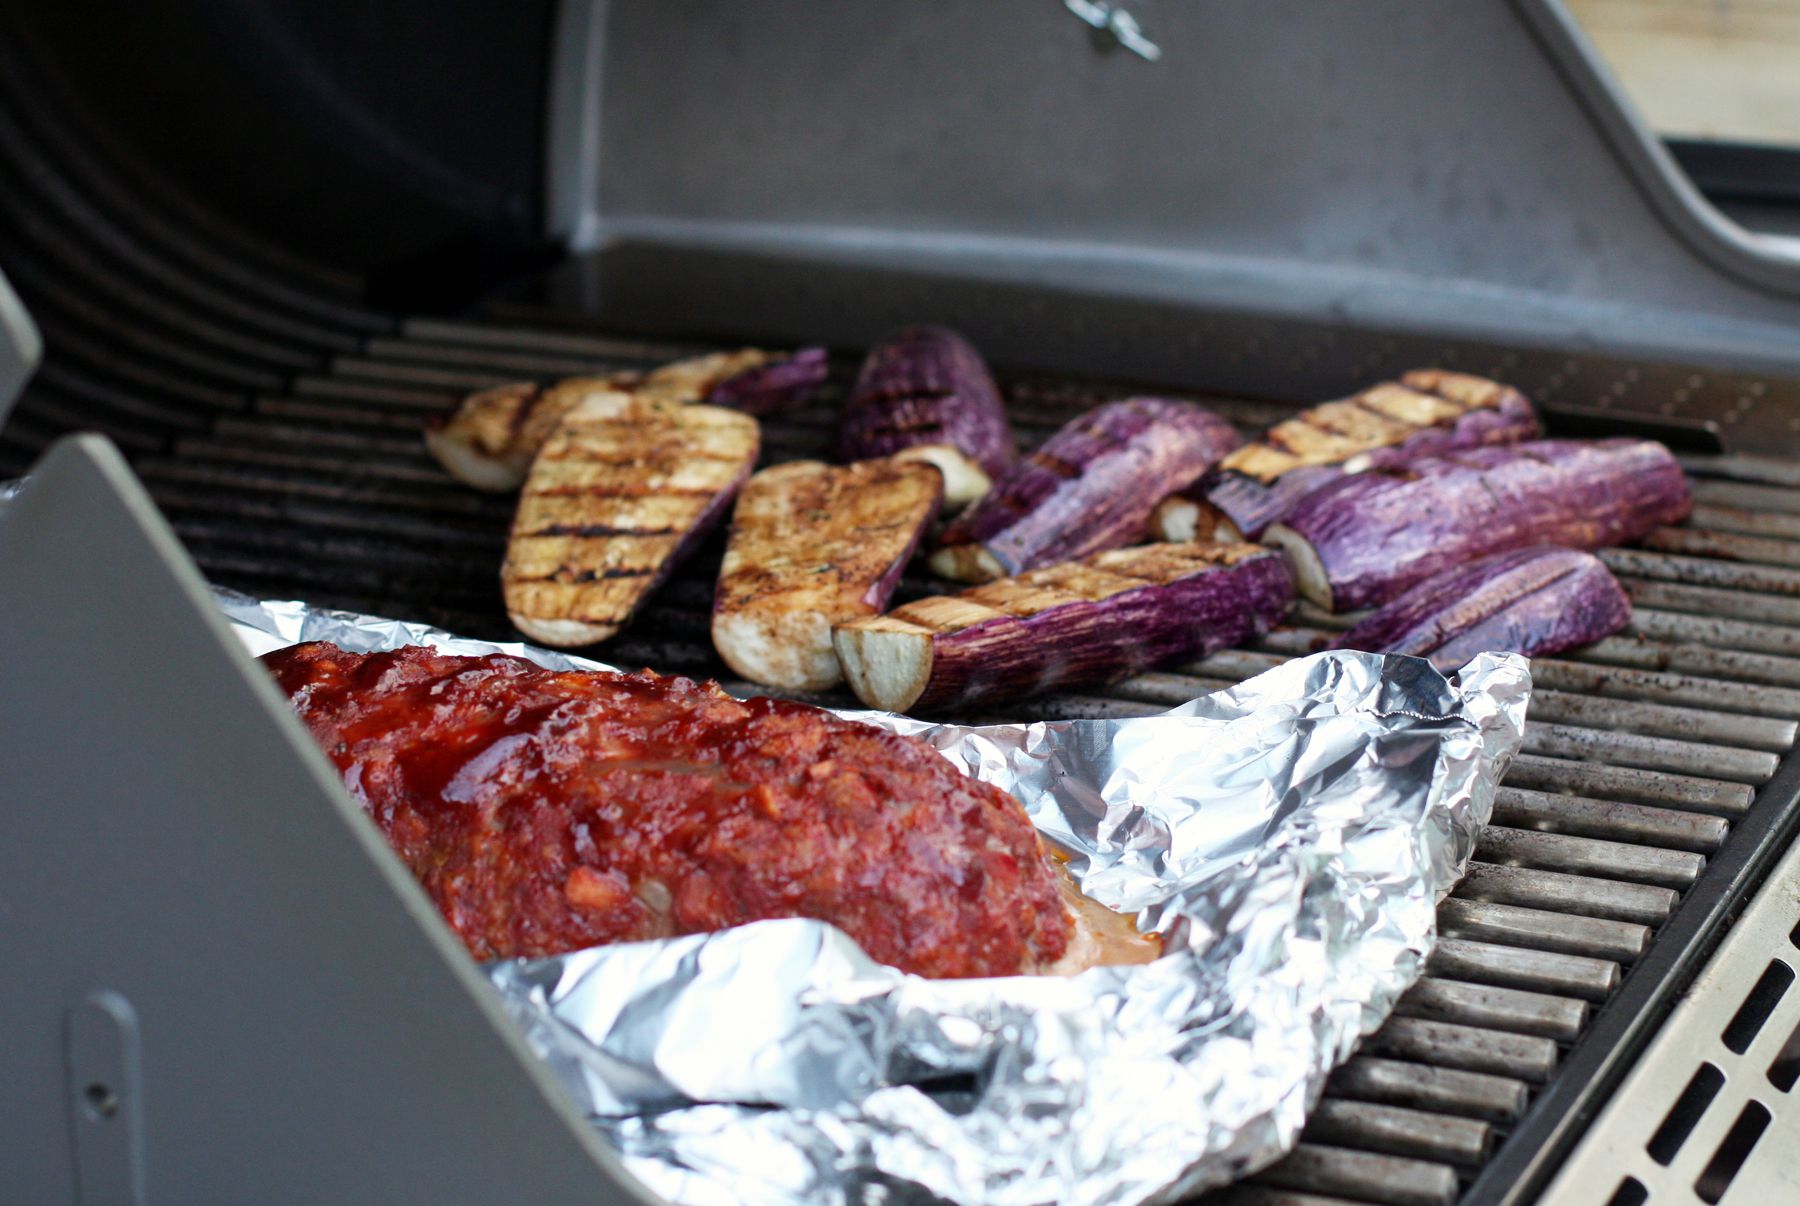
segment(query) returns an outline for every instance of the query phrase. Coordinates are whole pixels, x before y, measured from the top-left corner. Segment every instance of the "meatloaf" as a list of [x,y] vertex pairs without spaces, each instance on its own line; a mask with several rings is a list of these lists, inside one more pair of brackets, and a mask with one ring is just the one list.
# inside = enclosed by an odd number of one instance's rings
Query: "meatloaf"
[[271,652],[264,660],[343,780],[476,958],[549,955],[598,944],[709,931],[760,919],[807,916],[835,923],[878,960],[927,977],[972,977],[1052,970],[1080,944],[1061,877],[1015,799],[961,773],[926,743],[792,702],[728,697],[714,684],[646,673],[555,672],[510,656],[453,657],[422,646],[358,655],[324,642]]

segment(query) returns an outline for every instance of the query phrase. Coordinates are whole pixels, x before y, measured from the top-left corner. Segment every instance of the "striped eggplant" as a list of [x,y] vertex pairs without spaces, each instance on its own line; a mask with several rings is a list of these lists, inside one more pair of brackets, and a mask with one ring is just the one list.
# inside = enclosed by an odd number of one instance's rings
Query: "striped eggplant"
[[1241,442],[1230,423],[1194,403],[1142,396],[1104,404],[1071,421],[999,480],[989,492],[949,525],[929,561],[934,573],[957,580],[980,583],[1140,540],[1148,512],[1170,491],[1191,482]]
[[807,347],[790,355],[754,348],[712,353],[670,362],[644,374],[637,389],[663,401],[727,406],[752,414],[767,414],[803,400],[825,379],[826,353],[822,347]]
[[1438,370],[1413,370],[1396,383],[1383,383],[1344,400],[1322,404],[1272,428],[1261,440],[1238,450],[1193,486],[1160,502],[1152,514],[1148,533],[1157,540],[1256,539],[1303,497],[1338,477],[1468,448],[1517,442],[1542,434],[1531,405],[1516,389],[1482,378]]
[[829,369],[827,350],[821,346],[810,346],[799,349],[786,358],[773,358],[762,364],[746,368],[718,382],[701,399],[704,403],[738,410],[759,416],[789,411],[807,402],[826,381]]
[[1666,447],[1648,440],[1614,439],[1601,441],[1550,440],[1468,450],[1340,478],[1304,498],[1263,539],[1290,554],[1302,594],[1322,607],[1341,612],[1381,605],[1422,580],[1485,555],[1546,543],[1590,550],[1629,542],[1686,517],[1691,504],[1684,474]]
[[708,402],[759,415],[789,408],[807,399],[825,379],[825,349],[807,348],[786,357],[752,348],[673,361],[647,373],[632,371],[601,376],[569,378],[547,386],[529,382],[512,383],[470,394],[451,415],[429,422],[423,435],[428,449],[453,478],[476,489],[505,493],[519,488],[537,454],[565,415],[589,397],[628,389],[670,403]]
[[972,501],[1017,460],[1016,442],[994,379],[978,351],[954,331],[934,326],[913,326],[891,334],[869,351],[846,403],[837,444],[838,460],[851,461],[887,455],[911,446],[947,444],[962,451],[979,466],[986,480],[946,481],[946,504],[953,507]]
[[841,683],[842,673],[831,643],[833,624],[881,613],[891,598],[900,576],[941,505],[942,474],[929,464],[894,457],[836,466],[814,461],[789,462],[756,472],[739,495],[717,586],[711,628],[714,647],[733,670],[754,683],[793,690],[821,691]]
[[1155,544],[1111,551],[971,588],[957,595],[922,599],[883,615],[838,625],[833,643],[852,691],[868,706],[891,711],[927,711],[992,703],[1048,690],[1109,683],[1160,664],[1197,658],[1261,634],[1286,615],[1294,590],[1289,568],[1280,554],[1252,544]]
[[1630,601],[1605,565],[1588,551],[1538,546],[1491,555],[1447,570],[1418,583],[1344,633],[1333,647],[1429,657],[1440,670],[1452,672],[1483,651],[1506,651],[1535,656],[1589,644],[1622,629],[1631,619]]
[[633,392],[595,394],[566,414],[531,466],[514,519],[501,577],[506,609],[514,625],[531,639],[553,646],[570,647],[605,641],[628,622],[644,599],[724,516],[757,459],[760,440],[756,420],[736,410],[662,401]]

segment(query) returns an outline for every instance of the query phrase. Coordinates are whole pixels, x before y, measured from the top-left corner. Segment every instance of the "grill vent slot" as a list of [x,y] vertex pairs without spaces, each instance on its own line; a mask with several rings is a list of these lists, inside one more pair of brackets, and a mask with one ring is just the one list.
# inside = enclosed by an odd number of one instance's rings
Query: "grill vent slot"
[[1752,1101],[1746,1105],[1695,1184],[1695,1192],[1706,1203],[1718,1203],[1772,1119],[1769,1111],[1759,1103]]
[[1675,1157],[1725,1082],[1724,1074],[1712,1063],[1702,1063],[1647,1145],[1648,1152],[1659,1164],[1668,1165]]
[[1786,964],[1776,959],[1770,963],[1723,1031],[1722,1040],[1728,1049],[1740,1055],[1746,1051],[1794,980],[1794,971]]

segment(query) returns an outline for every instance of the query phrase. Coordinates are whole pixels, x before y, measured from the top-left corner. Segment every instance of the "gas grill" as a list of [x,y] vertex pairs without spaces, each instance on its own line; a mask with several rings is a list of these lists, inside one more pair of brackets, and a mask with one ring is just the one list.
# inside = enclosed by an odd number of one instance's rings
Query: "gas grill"
[[[603,110],[624,183],[587,201],[625,206],[615,219],[548,199],[571,244],[596,251],[448,316],[370,304],[365,281],[307,263],[209,212],[102,138],[21,37],[0,39],[0,263],[44,336],[45,356],[0,432],[0,480],[25,473],[69,431],[100,431],[123,451],[143,488],[207,579],[254,594],[420,620],[472,637],[509,638],[496,584],[512,503],[457,486],[424,453],[419,427],[470,391],[506,382],[645,367],[751,336],[834,341],[833,382],[807,409],[764,421],[764,463],[828,454],[840,398],[866,337],[895,319],[947,318],[992,350],[1020,436],[1030,445],[1094,402],[1143,388],[1198,400],[1251,432],[1343,387],[1426,362],[1514,381],[1542,403],[1554,433],[1649,431],[1678,449],[1697,504],[1690,523],[1603,555],[1634,601],[1632,628],[1573,654],[1535,660],[1530,726],[1468,876],[1438,911],[1442,937],[1422,979],[1389,1022],[1334,1077],[1295,1154],[1216,1199],[1272,1206],[1530,1201],[1553,1183],[1553,1201],[1740,1201],[1732,1180],[1782,1185],[1756,1119],[1793,1118],[1793,945],[1778,919],[1737,976],[1706,963],[1742,945],[1732,920],[1794,891],[1792,859],[1750,903],[1800,819],[1800,510],[1800,356],[1756,337],[1800,316],[1800,301],[1772,286],[1753,308],[1724,305],[1653,355],[1599,320],[1571,339],[1550,339],[1517,298],[1494,298],[1484,323],[1407,321],[1169,303],[1167,282],[1081,293],[1051,263],[1034,286],[1003,264],[950,272],[901,222],[868,247],[825,237],[796,250],[764,227],[705,232],[682,209],[692,181],[659,182],[624,153],[648,138],[758,184],[760,142],[733,157],[679,104],[660,116],[633,108],[647,65],[615,48],[694,48],[678,83],[715,70],[726,78],[693,105],[743,86],[747,69],[699,37],[710,19],[768,52],[799,34],[777,5],[728,16],[699,6],[568,5],[558,14],[559,55],[587,47],[607,64],[604,82],[556,67],[550,147],[566,142],[567,113]],[[981,720],[1149,715],[1319,648],[1343,622],[1304,607],[1263,641],[1087,694],[1040,695]],[[720,546],[715,540],[600,657],[617,664],[716,677],[741,694],[705,636]],[[1452,49],[1513,20],[1538,40],[1489,47],[1500,67],[1566,60],[1580,45],[1555,38],[1553,5],[1471,5],[1430,38]],[[1190,16],[1143,5],[1141,35],[1162,38],[1163,62],[1137,65],[1114,48],[1101,71],[1175,71],[1205,38],[1244,39],[1235,16],[1188,38]],[[1046,2],[1003,45],[1054,43],[1069,14]],[[834,185],[820,168],[791,164],[801,207]],[[1701,1037],[1672,1044],[1658,1032],[1696,975],[1708,991],[1666,1025]],[[861,11],[855,19],[900,38],[925,18]],[[954,38],[1001,17],[935,13]],[[767,139],[784,132],[781,95],[750,90],[747,101],[774,107]],[[100,599],[76,599],[98,629],[125,614]],[[1186,318],[1194,323],[1169,352],[1144,350]],[[900,601],[945,590],[922,576],[904,581]],[[85,1196],[95,1158],[75,1137]],[[1301,6],[1275,5],[1264,19],[1293,23]],[[148,1106],[169,1069],[146,1070]],[[1099,55],[1083,35],[1067,56]],[[28,1185],[64,1183],[40,1168]]]

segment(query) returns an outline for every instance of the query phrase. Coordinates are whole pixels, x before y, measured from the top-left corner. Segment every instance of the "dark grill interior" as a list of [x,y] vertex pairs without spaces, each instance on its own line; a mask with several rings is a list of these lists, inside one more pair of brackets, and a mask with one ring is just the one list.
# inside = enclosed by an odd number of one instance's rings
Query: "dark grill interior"
[[[508,637],[496,580],[512,501],[457,486],[424,453],[418,427],[467,391],[502,382],[652,365],[708,346],[475,320],[390,317],[359,304],[356,283],[304,265],[202,215],[67,125],[79,119],[49,106],[23,106],[0,49],[0,259],[44,331],[50,355],[0,436],[0,478],[18,475],[62,432],[99,429],[119,443],[202,569],[214,581],[251,592],[418,619],[475,636]],[[1472,872],[1439,912],[1444,939],[1399,1014],[1336,1076],[1297,1153],[1235,1194],[1245,1201],[1449,1203],[1474,1184],[1510,1134],[1534,1126],[1534,1105],[1581,1053],[1599,1008],[1629,989],[1629,978],[1739,824],[1752,815],[1800,721],[1800,464],[1740,457],[1688,456],[1697,504],[1690,526],[1658,532],[1643,548],[1605,554],[1638,606],[1634,629],[1571,656],[1539,660],[1526,750],[1508,778]],[[1006,709],[1006,720],[1149,714],[1317,648],[1338,621],[1305,610],[1259,645],[1131,680],[1100,694],[1046,696]],[[664,589],[639,623],[596,655],[624,666],[720,675],[706,636],[717,540]],[[1078,410],[1124,387],[1003,373],[1021,434],[1038,441]],[[765,422],[765,461],[825,455],[854,349],[842,350],[830,392],[802,412]],[[1299,404],[1200,397],[1245,428],[1261,427]],[[1473,361],[1454,366],[1504,377],[1504,366]],[[914,577],[903,598],[945,586]]]

